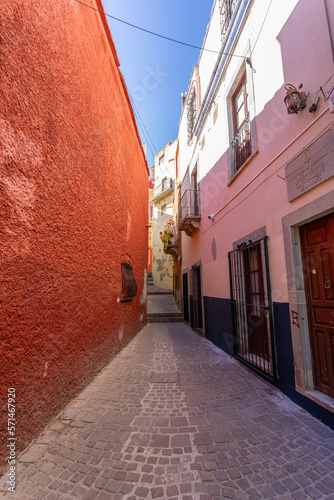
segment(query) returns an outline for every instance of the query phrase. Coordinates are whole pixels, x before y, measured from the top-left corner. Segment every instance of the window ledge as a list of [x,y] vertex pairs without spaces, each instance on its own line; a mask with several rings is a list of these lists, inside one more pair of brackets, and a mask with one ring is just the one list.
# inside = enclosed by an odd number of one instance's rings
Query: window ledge
[[228,187],[233,183],[235,179],[246,167],[258,153],[259,152],[259,148],[257,148],[249,157],[244,163],[237,171],[232,177],[227,184]]

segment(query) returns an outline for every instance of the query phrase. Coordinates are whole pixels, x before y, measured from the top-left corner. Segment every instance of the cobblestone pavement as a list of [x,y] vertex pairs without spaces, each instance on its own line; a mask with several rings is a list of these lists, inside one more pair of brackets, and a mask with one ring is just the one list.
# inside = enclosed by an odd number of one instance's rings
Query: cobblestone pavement
[[[18,484],[15,493],[1,493],[4,498],[40,500],[82,499],[87,500],[135,500],[139,499],[200,500],[233,499],[238,500],[278,499],[285,500],[334,499],[334,433],[291,402],[278,391],[248,371],[236,361],[182,324],[148,324],[137,336],[73,402],[47,427],[42,435],[20,457],[18,468]],[[1,492],[6,489],[4,475]]]

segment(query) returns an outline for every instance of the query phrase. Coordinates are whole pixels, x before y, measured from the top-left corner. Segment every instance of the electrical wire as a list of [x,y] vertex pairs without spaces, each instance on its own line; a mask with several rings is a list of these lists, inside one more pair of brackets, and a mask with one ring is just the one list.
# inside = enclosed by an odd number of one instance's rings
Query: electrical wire
[[154,144],[147,130],[139,112],[131,95],[130,96],[131,103],[138,118],[138,121],[141,127],[149,148],[150,149],[153,156],[157,155],[154,151],[154,150],[158,151]]
[[332,74],[330,78],[321,86],[319,90],[312,93],[308,94],[309,96],[317,94],[319,94],[320,91],[321,93],[321,89],[326,86],[329,81],[334,77],[334,74]]
[[[137,115],[138,123],[140,127],[142,130],[144,137],[151,152],[153,157],[155,157],[157,153],[155,153],[153,149],[157,150],[158,151],[152,140],[152,139],[147,129],[136,105],[131,95],[130,94],[130,99],[136,115]],[[163,164],[165,168],[169,174],[171,176],[170,172],[167,167],[164,163],[164,161],[163,160]]]
[[332,76],[321,86],[324,87],[334,76],[334,74],[330,75]]
[[263,21],[259,32],[253,47],[251,54],[252,55],[254,51],[256,45],[261,33],[265,22],[269,12],[270,6],[271,8],[272,0],[270,0],[270,2],[267,10]]
[[79,0],[73,0],[84,6],[102,14],[112,19],[129,26],[136,29],[166,40],[192,48],[198,49],[200,50],[218,54],[226,55],[234,57],[244,58],[245,60],[246,56],[237,55],[232,53],[227,53],[205,48],[203,46],[199,46],[195,45],[175,39],[149,30],[128,22],[124,20],[118,18],[112,15],[99,10],[94,7],[90,6],[83,2]]
[[[142,119],[138,109],[133,98],[130,93],[129,93],[132,106],[133,106],[135,114],[137,115],[139,125],[142,130],[144,137],[147,142],[147,144],[154,158],[156,156],[156,152],[155,154],[153,150],[154,149],[158,152],[158,150],[154,144],[148,131]],[[166,171],[167,171],[171,178],[173,178],[173,176],[165,163],[164,159],[163,161],[163,165]],[[152,150],[151,144],[153,146]]]
[[150,139],[146,132],[145,131],[146,129],[144,123],[143,123],[139,114],[137,110],[134,109],[135,116],[139,127],[141,128],[143,137],[144,137],[145,141],[145,142],[150,150],[153,157],[155,157],[155,153],[150,143]]

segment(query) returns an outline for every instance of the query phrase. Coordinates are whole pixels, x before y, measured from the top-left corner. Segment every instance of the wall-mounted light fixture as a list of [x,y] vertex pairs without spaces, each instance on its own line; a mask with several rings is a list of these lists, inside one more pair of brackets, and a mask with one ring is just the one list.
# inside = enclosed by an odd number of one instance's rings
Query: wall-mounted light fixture
[[[287,91],[284,101],[288,112],[288,114],[297,114],[298,112],[306,107],[306,95],[304,92],[300,92],[294,86],[290,84],[285,84],[285,88]],[[300,84],[299,89],[303,86]]]

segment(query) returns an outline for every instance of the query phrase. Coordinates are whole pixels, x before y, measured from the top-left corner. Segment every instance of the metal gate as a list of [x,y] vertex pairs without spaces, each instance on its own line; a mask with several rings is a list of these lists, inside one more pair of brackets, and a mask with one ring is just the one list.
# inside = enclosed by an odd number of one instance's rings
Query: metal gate
[[267,237],[255,242],[242,243],[237,249],[229,253],[229,260],[231,295],[233,326],[234,355],[254,370],[260,372],[272,380],[276,379],[276,364],[273,323],[273,311],[271,297],[268,258]]
[[201,283],[201,265],[193,265],[190,274],[190,286],[189,303],[190,326],[195,330],[202,330],[203,326],[202,302]]

